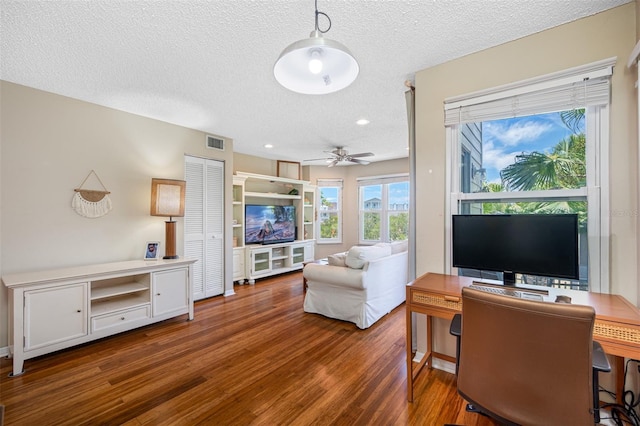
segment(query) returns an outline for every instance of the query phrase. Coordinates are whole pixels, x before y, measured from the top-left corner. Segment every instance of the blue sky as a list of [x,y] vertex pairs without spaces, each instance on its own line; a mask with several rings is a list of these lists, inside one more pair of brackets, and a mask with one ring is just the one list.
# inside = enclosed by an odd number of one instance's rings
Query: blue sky
[[[399,182],[397,183],[390,184],[389,189],[389,199],[390,203],[401,203],[408,202],[409,188],[409,182]],[[372,186],[365,187],[365,200],[373,198],[381,198],[381,185],[374,185]],[[322,188],[322,192],[329,202],[335,202],[337,199],[337,190],[334,188]]]
[[[408,202],[409,194],[409,182],[399,182],[397,183],[389,184],[389,193],[388,195],[390,204],[399,203],[404,203]],[[364,194],[364,199],[367,200],[373,198],[382,198],[382,194],[381,191],[382,185],[375,185],[371,186],[365,187]]]
[[562,123],[559,112],[544,114],[483,122],[483,167],[487,170],[486,178],[487,182],[500,182],[499,170],[515,162],[515,156],[520,153],[536,151],[541,152],[549,152],[557,143],[566,138],[573,133]]

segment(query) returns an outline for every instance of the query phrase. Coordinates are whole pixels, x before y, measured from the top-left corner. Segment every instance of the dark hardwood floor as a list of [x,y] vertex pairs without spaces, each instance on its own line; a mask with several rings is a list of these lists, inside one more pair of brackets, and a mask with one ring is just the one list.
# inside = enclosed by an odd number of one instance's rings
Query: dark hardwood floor
[[299,272],[257,281],[255,286],[236,286],[236,295],[227,298],[220,296],[196,303],[195,320],[188,322],[184,316],[84,345],[26,361],[26,374],[10,379],[11,360],[0,361],[0,403],[5,405],[5,425],[177,425],[211,424],[222,425],[369,425],[495,425],[490,419],[464,411],[464,402],[456,393],[454,375],[438,370],[425,370],[416,383],[415,403],[406,402],[405,308],[404,304],[366,330],[359,330],[355,325],[303,312],[302,276]]

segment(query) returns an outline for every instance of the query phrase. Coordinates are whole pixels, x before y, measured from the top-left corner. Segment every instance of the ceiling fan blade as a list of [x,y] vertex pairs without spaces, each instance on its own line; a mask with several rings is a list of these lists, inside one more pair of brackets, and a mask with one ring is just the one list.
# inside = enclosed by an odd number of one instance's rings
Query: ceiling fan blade
[[329,158],[325,157],[323,158],[307,159],[303,160],[304,162],[313,161],[321,161],[319,160],[325,161],[330,160],[334,160],[334,158]]
[[334,167],[339,161],[338,159],[334,159],[328,166],[329,167]]
[[354,158],[350,158],[349,161],[355,163],[363,165],[367,165],[370,164],[370,161],[356,159]]
[[353,157],[366,157],[373,156],[374,154],[370,152],[364,152],[366,153],[351,154],[348,156]]

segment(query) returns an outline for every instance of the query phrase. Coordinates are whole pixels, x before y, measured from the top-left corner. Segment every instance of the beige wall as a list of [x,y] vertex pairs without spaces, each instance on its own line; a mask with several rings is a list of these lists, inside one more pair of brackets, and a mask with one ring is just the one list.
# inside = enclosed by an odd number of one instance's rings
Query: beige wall
[[417,235],[417,272],[424,273],[429,271],[442,272],[444,267],[445,160],[445,133],[443,123],[443,102],[445,98],[509,83],[616,56],[618,57],[612,80],[611,135],[610,143],[611,217],[611,287],[613,292],[622,294],[633,301],[637,300],[637,279],[634,267],[637,237],[634,214],[637,208],[637,141],[634,118],[636,114],[634,76],[624,65],[635,43],[635,4],[631,3],[606,12],[418,72],[416,76],[417,148],[417,208],[419,217]]
[[[303,179],[315,185],[318,179],[338,178],[343,179],[343,244],[316,244],[315,255],[316,259],[325,257],[331,254],[347,250],[352,246],[358,244],[358,197],[357,178],[389,175],[403,173],[409,173],[409,165],[408,158],[377,162],[373,162],[366,166],[357,165],[341,166],[329,168],[325,166],[303,166],[301,170]],[[277,175],[277,161],[235,153],[234,158],[234,171],[238,171],[270,175]],[[402,140],[397,143],[404,143]]]
[[[640,1],[638,0],[635,1],[636,7],[636,22],[640,22],[640,7],[637,7],[640,5]],[[636,25],[636,40],[640,40],[640,26]]]
[[[225,160],[227,180],[226,193],[231,195],[233,147],[230,139],[224,152],[205,148],[205,133],[6,82],[0,82],[1,98],[0,110],[1,189],[1,274],[141,258],[146,241],[157,240],[164,244],[164,218],[149,216],[151,177],[184,179],[184,154]],[[102,218],[90,219],[79,216],[70,208],[74,191],[91,170],[95,171],[110,193],[114,209]],[[7,293],[4,285],[0,291],[1,324],[7,324]],[[225,263],[227,288],[232,285],[232,258],[228,255]],[[177,218],[179,232],[177,250],[182,255],[182,218]],[[3,325],[0,329],[0,348],[7,345],[7,328]],[[226,245],[228,253],[231,249],[231,232],[227,232]],[[96,182],[88,189],[100,189]],[[226,229],[232,229],[229,218]],[[230,204],[226,217],[231,217]]]
[[259,157],[238,153],[234,153],[233,160],[233,169],[234,173],[239,171],[243,172],[259,174],[270,176],[277,176],[277,161]]
[[611,291],[622,295],[636,304],[638,300],[638,279],[636,267],[638,241],[636,225],[638,168],[637,151],[635,71],[626,69],[626,62],[636,42],[636,3],[631,3],[611,10],[418,72],[416,76],[416,135],[417,139],[416,158],[417,166],[416,179],[417,199],[416,266],[418,275],[428,272],[444,272],[445,244],[445,130],[443,123],[443,102],[445,98],[489,88],[585,64],[614,56],[618,58],[612,79],[612,99],[610,119],[610,162],[611,252],[610,269]]

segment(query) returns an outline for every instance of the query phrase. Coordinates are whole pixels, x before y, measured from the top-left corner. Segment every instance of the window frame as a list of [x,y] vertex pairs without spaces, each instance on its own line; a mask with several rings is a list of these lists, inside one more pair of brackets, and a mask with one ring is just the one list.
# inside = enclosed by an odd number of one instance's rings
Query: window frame
[[[589,105],[585,85],[585,110],[586,126],[585,130],[586,146],[587,183],[585,187],[575,189],[531,191],[461,193],[460,188],[460,178],[461,144],[459,133],[461,124],[469,121],[463,120],[460,112],[460,122],[445,124],[446,152],[446,192],[449,196],[449,202],[445,205],[446,229],[447,237],[445,241],[445,269],[451,273],[455,272],[451,264],[451,215],[461,213],[460,206],[462,201],[491,202],[501,202],[533,201],[541,199],[573,200],[577,199],[586,201],[588,218],[587,230],[589,258],[588,291],[610,293],[609,268],[609,240],[610,236],[609,203],[609,129],[610,99],[605,103]],[[508,99],[544,88],[560,86],[570,81],[587,81],[590,77],[607,79],[609,84],[615,57],[603,61],[516,83],[466,95],[445,101],[445,110],[450,100],[449,109],[453,109],[452,104],[467,105],[494,100]],[[521,114],[514,113],[514,116],[527,116],[554,111],[541,106],[537,112],[531,110]],[[498,118],[493,117],[479,120],[479,122],[491,121]]]
[[[410,181],[409,174],[400,174],[372,177],[357,178],[358,184],[358,240],[360,245],[369,245],[384,242],[391,242],[389,239],[389,217],[403,211],[409,217],[411,201]],[[407,192],[408,202],[407,210],[393,210],[389,209],[389,185],[396,183],[403,183],[405,182],[410,186]],[[364,240],[364,213],[379,212],[380,216],[380,239],[376,240]],[[364,210],[364,198],[363,200],[364,187],[371,186],[378,186],[379,184],[382,188],[381,195],[381,208],[377,210]]]
[[[318,213],[318,217],[316,221],[316,244],[341,244],[343,240],[342,238],[343,220],[342,216],[343,204],[342,200],[343,194],[343,179],[317,179],[317,195],[318,205],[317,209]],[[323,212],[336,213],[338,218],[338,230],[335,238],[323,238],[321,234],[322,216]],[[336,204],[337,208],[334,210],[323,210],[322,199],[322,188],[335,188],[337,191],[337,200]]]

